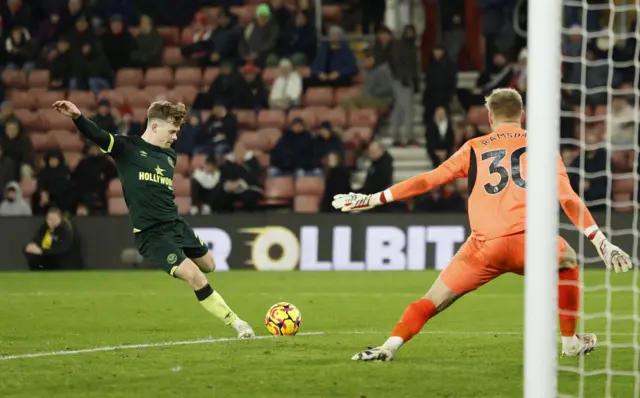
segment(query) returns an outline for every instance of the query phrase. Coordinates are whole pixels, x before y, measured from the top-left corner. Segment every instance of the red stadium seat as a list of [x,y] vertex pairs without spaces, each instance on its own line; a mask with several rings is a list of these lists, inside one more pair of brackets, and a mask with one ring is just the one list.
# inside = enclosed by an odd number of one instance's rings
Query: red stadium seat
[[296,67],[295,69],[300,75],[303,79],[311,76],[311,71],[310,67],[306,66],[298,66],[300,67]]
[[35,192],[37,188],[37,180],[32,178],[28,178],[30,179],[23,179],[20,181],[20,185],[22,192],[23,197],[31,197]]
[[33,146],[36,151],[45,151],[51,149],[57,148],[57,143],[55,139],[49,134],[45,133],[40,133],[38,134],[30,134],[29,137],[31,142]]
[[190,193],[191,185],[190,179],[186,178],[181,174],[174,174],[173,185],[173,189],[176,196],[190,196],[191,192]]
[[145,86],[165,86],[170,87],[174,85],[174,81],[173,70],[169,67],[155,67],[147,69],[145,76]]
[[123,192],[122,185],[119,179],[115,178],[117,179],[112,179],[109,183],[107,191],[107,196],[110,197],[123,197]]
[[108,205],[107,203],[108,210],[109,215],[125,215],[129,213],[126,203],[124,198],[118,197],[113,197],[108,199]]
[[206,67],[203,77],[203,82],[205,85],[209,85],[216,79],[219,74],[219,68],[212,67],[208,67],[207,69]]
[[175,198],[175,201],[178,207],[178,212],[180,215],[184,215],[189,214],[191,206],[191,197],[189,196],[181,196]]
[[353,87],[340,87],[336,89],[335,95],[335,99],[336,103],[340,104],[344,100],[353,98],[361,95],[361,86],[355,86]]
[[27,87],[27,81],[26,72],[19,70],[9,70],[5,69],[0,76],[3,84],[9,88],[18,88],[22,89]]
[[615,212],[631,212],[634,210],[632,193],[613,193],[612,198],[613,203],[612,206]]
[[373,129],[370,127],[350,127],[345,133],[345,135],[353,134],[355,138],[358,145],[368,145],[372,138],[373,133]]
[[250,131],[242,133],[239,137],[239,141],[243,143],[248,149],[253,150],[258,150],[265,151],[271,149],[271,142],[268,137],[255,132]]
[[286,121],[284,112],[280,110],[261,110],[258,116],[258,125],[261,127],[271,127],[280,128],[280,129],[285,127],[285,121]]
[[42,108],[37,112],[40,116],[40,125],[43,131],[52,130],[62,130],[75,131],[76,127],[71,118],[65,117],[57,113],[54,109],[50,108]]
[[182,63],[184,60],[180,48],[176,46],[171,46],[169,47],[165,47],[163,51],[162,60],[163,65],[176,65]]
[[273,67],[271,68],[265,68],[262,74],[262,77],[265,83],[270,87],[272,86],[275,80],[278,76],[278,68]]
[[31,131],[40,129],[40,118],[39,114],[30,110],[26,109],[17,109],[14,111],[16,116],[20,119],[26,130]]
[[99,92],[98,97],[98,101],[102,99],[108,99],[113,109],[114,108],[120,108],[124,104],[125,100],[124,94],[123,88],[113,90],[103,90]]
[[192,27],[187,26],[182,29],[182,30],[180,34],[180,45],[188,45],[193,43],[194,31]]
[[80,152],[64,152],[63,154],[64,156],[66,165],[68,166],[71,172],[73,172],[76,168],[84,155]]
[[199,87],[201,86],[203,79],[203,75],[201,69],[196,67],[184,67],[176,69],[175,74],[175,85],[187,85]]
[[50,74],[49,70],[42,70],[39,69],[31,71],[28,77],[28,87],[40,87],[45,88],[49,86]]
[[72,102],[79,107],[86,107],[90,109],[95,109],[97,104],[96,97],[94,93],[90,91],[71,91],[68,95],[68,100]]
[[273,199],[278,200],[286,199],[290,199],[294,197],[294,181],[293,177],[284,176],[282,177],[270,177],[266,178],[265,183],[265,198],[268,202]]
[[339,5],[322,5],[322,16],[324,21],[338,23],[341,19],[342,13],[341,9]]
[[150,98],[148,93],[141,89],[133,87],[119,87],[115,89],[119,95],[124,99],[124,103],[128,104],[132,107],[148,107],[150,103]]
[[74,152],[80,152],[84,149],[85,143],[79,134],[73,133],[67,131],[61,130],[54,130],[49,133],[54,137],[54,138],[57,143],[58,147],[63,151]]
[[188,175],[189,171],[189,166],[190,160],[188,155],[184,154],[178,154],[177,156],[177,160],[175,166],[175,172],[176,174],[180,174],[185,176]]
[[350,111],[348,123],[351,126],[358,126],[373,127],[376,125],[378,117],[376,112],[372,109],[357,109]]
[[282,130],[278,128],[262,128],[255,133],[259,135],[267,138],[269,142],[269,146],[268,150],[271,150],[273,147],[275,145],[282,135]]
[[115,87],[124,86],[141,87],[144,82],[144,77],[143,73],[141,69],[133,68],[125,68],[118,70],[115,80]]
[[317,122],[316,115],[313,110],[303,109],[292,109],[289,113],[287,119],[287,123],[290,124],[293,119],[298,118],[302,118],[307,128],[311,128],[315,126]]
[[634,189],[634,178],[628,178],[622,179],[614,178],[612,186],[612,193],[620,194],[623,193],[632,193]]
[[331,122],[334,127],[338,127],[342,128],[346,127],[347,123],[347,114],[345,110],[341,108],[334,108],[329,110],[323,114],[319,117],[320,122],[327,121]]
[[250,110],[234,110],[233,112],[236,116],[238,120],[238,127],[246,129],[252,129],[256,127],[256,116],[254,111]]
[[133,119],[143,124],[147,117],[148,103],[146,107],[140,108],[134,108],[133,111]]
[[44,91],[37,93],[36,102],[37,100],[36,108],[42,108],[51,109],[52,104],[56,101],[65,99],[65,93],[60,91]]
[[270,162],[270,158],[269,154],[266,153],[261,151],[254,151],[254,155],[259,164],[260,164],[261,168],[265,169],[269,166]]
[[158,85],[150,85],[146,87],[145,87],[144,91],[147,98],[149,102],[149,104],[158,98],[165,97],[166,97],[169,91],[169,90],[166,86]]
[[10,91],[8,97],[11,102],[16,109],[20,108],[27,109],[34,109],[37,104],[37,97],[33,96],[33,94],[28,91],[24,90],[15,89]]
[[191,86],[186,86],[180,85],[182,86],[177,86],[172,90],[172,94],[175,95],[180,96],[182,102],[183,102],[187,105],[192,105],[198,93],[198,91],[195,87]]
[[179,28],[171,26],[161,26],[156,28],[158,32],[163,39],[164,44],[167,46],[180,45],[180,33]]
[[201,154],[197,154],[199,155],[195,155],[191,158],[190,171],[192,174],[194,170],[204,167],[204,166],[206,162],[207,155]]
[[303,99],[303,105],[308,106],[325,106],[329,107],[333,105],[334,99],[334,89],[327,87],[311,87],[305,92]]
[[313,195],[296,195],[294,199],[294,212],[299,213],[318,213],[320,209],[320,204],[321,196]]
[[295,193],[298,195],[307,195],[322,196],[324,193],[325,181],[323,177],[301,176],[296,179],[295,184]]

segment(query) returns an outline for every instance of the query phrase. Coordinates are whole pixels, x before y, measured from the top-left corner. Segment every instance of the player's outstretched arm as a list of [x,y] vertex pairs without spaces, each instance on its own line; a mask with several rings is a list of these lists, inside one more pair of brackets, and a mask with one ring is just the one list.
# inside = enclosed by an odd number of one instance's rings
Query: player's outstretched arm
[[116,153],[118,145],[114,135],[99,128],[95,123],[83,116],[77,106],[71,102],[67,101],[57,101],[51,106],[59,113],[64,116],[72,118],[74,123],[82,135],[99,146],[102,151],[106,153]]
[[592,215],[579,196],[573,191],[564,165],[560,158],[558,167],[559,169],[559,199],[562,207],[565,213],[570,219],[574,225],[580,229],[595,247],[608,269],[612,269],[617,273],[622,272],[626,272],[632,269],[633,265],[629,255],[618,247],[609,242],[596,223]]
[[418,175],[394,185],[384,191],[368,195],[364,194],[353,193],[335,195],[332,204],[334,208],[339,209],[343,212],[356,212],[368,210],[381,205],[395,201],[409,199],[427,192],[437,186],[445,184],[458,178],[464,177],[468,174],[471,149],[469,145],[465,144],[464,146],[437,168],[429,172]]

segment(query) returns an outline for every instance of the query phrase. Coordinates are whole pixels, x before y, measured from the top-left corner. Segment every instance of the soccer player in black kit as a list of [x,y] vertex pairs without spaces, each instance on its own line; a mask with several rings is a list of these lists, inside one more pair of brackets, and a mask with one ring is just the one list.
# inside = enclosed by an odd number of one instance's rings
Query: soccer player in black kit
[[188,283],[204,308],[226,324],[236,330],[240,339],[254,337],[254,331],[248,323],[240,319],[229,307],[224,300],[210,285],[204,273],[212,272],[215,268],[213,257],[208,248],[179,214],[172,185],[176,155],[171,146],[176,139],[187,110],[182,103],[175,104],[165,101],[153,102],[147,112],[148,121],[146,130],[141,137],[134,137],[114,135],[101,129],[94,123],[82,115],[78,108],[70,101],[56,101],[52,107],[62,115],[71,118],[82,135],[95,143],[115,160],[136,241],[140,254],[173,276]]

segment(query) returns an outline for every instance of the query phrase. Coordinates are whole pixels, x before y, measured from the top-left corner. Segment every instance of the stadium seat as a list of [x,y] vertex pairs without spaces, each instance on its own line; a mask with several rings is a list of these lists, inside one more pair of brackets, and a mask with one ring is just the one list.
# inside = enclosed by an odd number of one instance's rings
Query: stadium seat
[[156,99],[160,97],[166,97],[169,91],[168,86],[158,85],[149,85],[144,88],[145,94],[147,98],[148,102],[147,106]]
[[141,108],[134,108],[133,111],[133,119],[143,124],[147,117],[148,103],[145,107]]
[[148,86],[154,86],[154,85],[171,87],[174,85],[174,81],[173,70],[169,67],[155,67],[147,69],[145,76],[145,85]]
[[269,166],[270,162],[270,158],[269,154],[262,151],[256,151],[258,150],[254,151],[254,155],[259,164],[260,164],[261,168],[265,169]]
[[199,91],[193,86],[185,85],[179,85],[174,88],[170,94],[173,95],[180,96],[181,100],[187,105],[192,105]]
[[176,196],[191,196],[191,184],[190,179],[186,178],[181,174],[174,174],[173,185],[173,189]]
[[282,135],[282,130],[278,128],[263,128],[259,130],[255,133],[261,136],[266,137],[269,142],[269,145],[268,150],[271,150],[276,143],[280,138]]
[[107,196],[111,198],[112,197],[123,197],[123,192],[122,185],[119,179],[115,178],[109,182],[109,183],[107,191]]
[[321,196],[311,195],[296,195],[294,199],[294,204],[293,208],[294,212],[299,213],[318,213],[320,209]]
[[307,78],[311,76],[311,71],[310,67],[306,66],[298,66],[300,67],[296,67],[295,69],[300,75],[303,79]]
[[63,116],[57,113],[58,112],[51,108],[42,108],[37,111],[40,117],[40,125],[41,129],[45,131],[52,130],[62,130],[75,131],[76,127],[71,118]]
[[32,111],[27,109],[15,109],[15,114],[21,121],[27,131],[40,130],[40,118],[38,113]]
[[175,201],[178,207],[178,212],[180,215],[184,215],[189,214],[189,213],[191,206],[191,197],[189,196],[180,196],[175,198]]
[[4,69],[1,74],[1,80],[4,85],[9,88],[26,88],[27,84],[27,80],[26,73],[20,70],[10,70]]
[[631,212],[634,210],[632,193],[612,193],[612,199],[613,203],[612,206],[614,211],[619,212]]
[[177,68],[174,75],[176,85],[189,85],[193,86],[200,87],[202,83],[203,77],[201,69],[196,67],[183,67],[181,68]]
[[23,197],[31,197],[35,192],[37,188],[37,180],[32,178],[27,178],[29,179],[23,179],[20,181],[20,185],[22,192]]
[[133,68],[123,68],[117,71],[115,82],[116,87],[124,86],[141,87],[144,82],[144,77],[143,73],[141,69]]
[[230,12],[238,17],[238,24],[241,26],[245,26],[253,20],[256,8],[255,5],[248,5],[246,6],[238,6],[230,7]]
[[295,193],[298,195],[307,195],[322,196],[324,193],[324,185],[325,181],[323,177],[305,176],[301,176],[296,179],[295,184]]
[[213,67],[209,67],[207,68],[206,68],[204,73],[203,76],[203,82],[205,85],[209,85],[216,79],[219,74],[219,68]]
[[79,163],[82,159],[83,155],[81,152],[71,151],[73,152],[65,152],[63,153],[65,160],[66,164],[72,173],[75,170]]
[[33,96],[33,94],[28,91],[24,90],[15,89],[10,91],[8,98],[16,109],[20,108],[27,109],[34,109],[37,104],[37,97]]
[[266,151],[271,148],[271,142],[267,136],[259,134],[259,132],[248,131],[240,134],[238,140],[244,144],[248,149],[253,150],[257,150]]
[[262,74],[262,77],[267,86],[271,87],[278,76],[278,68],[272,67],[270,68],[265,68]]
[[342,137],[342,141],[346,148],[360,148],[360,138],[356,127],[352,127],[343,132]]
[[307,129],[313,128],[316,124],[316,114],[312,110],[304,109],[292,109],[289,113],[287,119],[289,125],[293,119],[297,118],[301,118],[303,119]]
[[188,155],[184,154],[178,154],[174,172],[177,174],[181,174],[182,175],[187,176],[189,172],[189,166],[190,160]]
[[238,124],[239,128],[252,129],[256,127],[256,118],[254,110],[234,110],[233,113],[237,116]]
[[356,134],[357,144],[368,145],[372,138],[373,134],[373,129],[370,127],[359,127],[350,127],[347,132]]
[[204,167],[205,163],[206,163],[207,155],[201,154],[196,154],[198,155],[194,155],[191,159],[190,169],[190,173],[193,173],[194,170]]
[[364,73],[362,69],[361,68],[354,78],[353,76],[352,83],[355,85],[362,85],[364,82]]
[[50,79],[50,74],[49,70],[36,69],[31,71],[28,77],[28,87],[39,87],[48,88]]
[[163,65],[176,65],[182,63],[184,60],[180,48],[176,46],[171,46],[169,47],[165,47],[163,51],[162,60]]
[[340,5],[322,5],[322,16],[324,21],[329,22],[338,23],[341,19],[342,14]]
[[325,113],[321,115],[320,122],[325,121],[329,121],[335,127],[343,128],[347,126],[347,114],[345,110],[341,108],[334,108],[329,110]]
[[261,127],[271,127],[280,128],[280,129],[285,127],[285,115],[283,111],[279,110],[271,110],[265,109],[260,111],[258,115],[258,125]]
[[188,26],[185,26],[180,33],[180,41],[179,45],[188,45],[193,43],[194,31],[192,27]]
[[360,86],[355,86],[351,87],[340,87],[336,89],[335,94],[335,101],[338,105],[344,100],[359,96],[362,90]]
[[61,91],[45,91],[41,92],[37,92],[36,100],[37,100],[36,108],[42,108],[51,109],[52,104],[56,101],[65,99],[65,93]]
[[33,146],[36,151],[44,151],[56,148],[57,144],[56,140],[49,134],[45,133],[41,133],[37,134],[30,134],[29,137],[31,142]]
[[135,38],[139,33],[139,28],[135,26],[133,26],[128,28],[128,32]]
[[110,101],[112,108],[120,108],[123,104],[125,100],[123,93],[122,88],[114,90],[104,90],[100,91],[97,97],[98,101],[102,99],[106,99]]
[[134,108],[139,107],[149,107],[149,94],[143,90],[135,87],[119,87],[115,89],[120,97],[121,96],[127,104]]
[[108,213],[111,215],[124,215],[128,214],[128,209],[124,198],[120,197],[112,197],[108,199],[107,208],[108,206]]
[[334,100],[334,89],[327,87],[311,87],[305,92],[303,99],[303,106],[323,106],[332,107]]
[[267,177],[265,181],[265,198],[267,203],[271,203],[275,200],[276,201],[284,199],[290,199],[294,197],[294,181],[293,177],[287,176],[280,177]]
[[612,193],[632,193],[634,189],[634,178],[614,178],[612,186]]
[[350,111],[349,115],[348,124],[351,126],[356,126],[373,127],[376,125],[378,116],[375,110],[371,109],[356,109]]
[[72,102],[79,107],[86,107],[91,109],[95,109],[97,104],[96,97],[94,93],[90,91],[70,91],[68,95],[67,99]]
[[156,28],[158,32],[163,39],[165,46],[171,46],[180,44],[180,33],[179,28],[171,26],[161,26]]
[[76,152],[80,152],[85,148],[85,143],[83,139],[78,134],[63,130],[53,130],[48,133],[54,138],[57,143],[58,147],[63,151]]
[[[305,111],[313,114],[312,125],[307,124],[307,128],[314,128],[322,122],[326,120],[326,115],[330,112],[330,108],[326,106],[309,106],[304,108]],[[305,124],[307,121],[305,119]]]

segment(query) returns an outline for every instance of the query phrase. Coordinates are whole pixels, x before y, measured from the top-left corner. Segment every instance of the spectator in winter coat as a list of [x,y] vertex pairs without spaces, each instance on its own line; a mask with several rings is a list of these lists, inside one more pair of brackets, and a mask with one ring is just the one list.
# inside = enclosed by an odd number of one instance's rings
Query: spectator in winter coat
[[300,11],[296,13],[294,18],[288,22],[280,32],[278,46],[280,55],[290,58],[294,66],[306,65],[315,59],[317,46],[316,29],[309,22],[307,16],[304,12]]
[[442,31],[442,42],[448,58],[451,64],[456,65],[459,52],[463,48],[465,41],[465,23],[464,19],[465,11],[465,0],[447,0],[439,4],[441,22],[440,26]]
[[[128,105],[124,105],[120,110],[120,121],[117,126],[116,130],[115,130],[117,134],[125,136],[141,136],[143,132],[141,123],[133,119],[133,109]],[[110,121],[104,121],[108,124],[110,124]],[[108,116],[111,114],[109,112]],[[182,139],[182,133],[181,136]]]
[[5,120],[3,133],[0,137],[0,147],[2,148],[3,156],[12,160],[14,167],[14,175],[12,180],[19,180],[22,174],[32,174],[34,149],[30,140],[24,131],[20,131],[20,127],[18,119],[12,117]]
[[317,134],[314,145],[317,159],[317,164],[321,165],[325,165],[328,160],[327,156],[331,153],[337,153],[341,159],[344,155],[344,146],[339,136],[333,131],[333,127],[331,123],[327,121],[323,121],[317,131]]
[[102,48],[112,70],[116,71],[121,68],[131,66],[131,59],[137,45],[133,37],[126,28],[121,15],[113,15],[110,19],[109,29],[102,37]]
[[436,46],[432,51],[425,78],[426,86],[423,95],[424,114],[423,119],[426,124],[430,122],[433,116],[435,109],[439,107],[445,107],[449,113],[457,87],[457,71],[456,64],[452,62],[446,53],[444,47],[440,46]]
[[218,197],[215,205],[218,211],[234,211],[235,203],[239,203],[242,209],[246,211],[255,211],[262,196],[262,188],[260,183],[261,173],[261,168],[252,151],[248,151],[242,143],[238,142],[235,146],[232,153],[227,156],[225,162],[220,165],[222,192]]
[[184,126],[182,127],[179,138],[176,142],[176,146],[175,149],[178,154],[185,154],[191,156],[196,148],[197,141],[203,132],[203,127],[200,112],[191,112]]
[[491,93],[495,88],[508,87],[513,77],[514,69],[508,62],[506,55],[500,52],[496,52],[493,56],[493,64],[483,71],[478,78],[475,89],[471,90],[459,90],[459,100],[466,111],[472,106],[479,106],[484,105],[485,97]]
[[102,130],[110,132],[116,131],[117,125],[114,117],[111,112],[111,104],[109,100],[104,98],[99,100],[97,106],[98,106],[96,115],[90,119],[99,126]]
[[[592,64],[597,58],[596,53],[596,49],[588,47],[586,53],[586,57],[588,62],[585,68],[584,85],[587,90],[591,90],[597,88],[601,88],[609,86],[608,81],[609,73],[613,73],[611,86],[615,87],[620,83],[614,69],[610,69],[608,64]],[[589,105],[599,105],[606,104],[607,100],[607,92],[601,93],[586,94],[586,100]],[[574,67],[569,78],[569,83],[576,85],[582,85],[582,67]],[[580,104],[582,94],[578,91],[572,91],[573,104]]]
[[337,26],[332,26],[329,30],[329,42],[322,42],[311,68],[311,76],[310,85],[321,86],[350,86],[353,78],[359,73],[354,54],[347,42],[343,29]]
[[66,7],[61,10],[61,24],[62,28],[67,30],[66,34],[67,33],[72,30],[78,19],[85,18],[83,2],[82,0],[69,0]]
[[367,174],[364,184],[358,193],[367,194],[372,194],[378,192],[382,192],[393,184],[393,175],[394,171],[393,164],[393,159],[389,153],[377,142],[373,141],[368,148],[368,154],[371,161],[372,162]]
[[209,155],[203,167],[196,169],[193,174],[191,180],[191,201],[192,205],[190,211],[191,215],[201,214],[206,215],[211,214],[212,210],[212,206],[218,194],[222,190],[220,184],[221,174],[216,161],[215,157]]
[[79,236],[69,221],[63,218],[62,212],[56,208],[52,208],[47,211],[45,223],[37,230],[30,243],[26,245],[25,250],[28,265],[31,270],[45,270],[47,271],[69,269],[79,269],[83,268],[83,263]]
[[4,198],[0,206],[0,217],[25,216],[31,216],[32,212],[30,206],[22,197],[22,191],[19,183],[15,181],[11,181],[5,185],[4,193]]
[[[0,186],[5,187],[9,182],[14,181],[19,173],[14,163],[13,159],[2,154],[2,148],[0,145]],[[4,197],[4,191],[0,191],[0,202]]]
[[243,78],[235,68],[232,63],[228,61],[224,61],[221,65],[219,74],[209,87],[206,93],[199,93],[194,102],[193,109],[210,109],[216,103],[220,101],[226,101],[230,108],[237,108],[239,95],[237,89],[243,82]]
[[135,38],[136,43],[135,48],[132,54],[132,61],[134,64],[144,68],[160,66],[162,62],[162,57],[164,45],[162,37],[154,25],[152,19],[148,15],[144,15],[140,18],[139,31]]
[[58,150],[50,150],[45,155],[45,167],[40,172],[38,176],[37,188],[32,201],[32,206],[34,214],[43,214],[49,207],[54,206],[59,208],[65,212],[73,212],[75,209],[75,199],[72,194],[72,187],[70,171],[65,163],[63,154]]
[[267,4],[262,4],[256,8],[255,21],[247,25],[240,41],[239,51],[240,55],[245,62],[254,64],[264,68],[265,65],[271,66],[272,62],[267,65],[267,57],[275,52],[277,43],[279,28],[274,18],[272,18],[270,9]]
[[219,66],[224,60],[228,61],[235,62],[238,56],[238,49],[242,32],[240,28],[236,27],[233,18],[228,9],[223,9],[218,19],[218,24],[216,28],[213,32],[209,42],[208,55],[204,60],[204,66]]
[[293,17],[293,15],[291,11],[285,2],[285,0],[270,0],[270,10],[273,16],[273,18],[280,28],[284,27]]
[[272,109],[281,109],[285,110],[299,105],[301,101],[303,85],[302,84],[302,79],[300,75],[297,71],[293,70],[291,61],[283,57],[279,64],[279,74],[272,87],[269,97],[269,104]]
[[267,90],[266,85],[257,67],[252,64],[246,64],[242,69],[242,74],[244,78],[235,89],[236,91],[236,100],[234,108],[241,109],[251,109],[257,111],[268,106],[268,100],[269,94]]
[[16,25],[11,31],[5,42],[5,44],[7,55],[7,69],[16,69],[28,72],[35,67],[35,61],[36,49],[29,33],[27,29]]
[[85,151],[86,155],[78,164],[71,177],[74,186],[74,190],[78,197],[78,207],[77,212],[83,215],[106,214],[106,195],[108,187],[110,181],[117,176],[117,172],[113,163],[108,157],[101,153],[97,146],[93,143],[89,143]]
[[434,168],[437,167],[453,153],[454,135],[452,122],[449,118],[445,107],[440,107],[436,108],[432,119],[427,125],[426,134],[427,152],[431,159]]
[[[607,167],[607,151],[603,148],[584,152],[584,171],[587,175],[582,179],[579,174],[574,171],[569,171],[569,176],[572,187],[579,194],[581,181],[584,189],[584,199],[585,203],[590,210],[602,210],[606,209],[606,203],[591,203],[594,201],[601,201],[606,199],[609,181],[606,175]],[[576,170],[581,168],[582,155],[578,155],[571,164],[570,168]],[[602,176],[592,177],[588,174],[602,173]]]
[[306,128],[304,122],[301,118],[295,118],[288,129],[286,129],[271,152],[271,166],[267,173],[272,176],[292,174],[303,175],[316,175],[321,171],[318,169],[319,165],[316,160],[313,135]]
[[321,212],[338,212],[341,210],[336,210],[332,205],[333,198],[335,195],[351,191],[351,177],[349,169],[342,164],[341,156],[337,152],[332,152],[327,155],[327,160],[324,165],[325,187],[324,193],[321,204]]
[[52,12],[48,17],[40,23],[35,38],[36,42],[44,51],[42,54],[46,55],[51,49],[55,47],[55,43],[59,40],[63,32],[63,27],[62,29],[60,14],[56,12]]
[[233,113],[229,111],[225,103],[221,101],[214,105],[211,115],[205,122],[201,133],[198,137],[196,142],[197,144],[196,153],[203,153],[218,156],[225,154],[231,151],[235,143],[238,132],[238,124],[237,117]]
[[194,35],[191,43],[181,48],[181,51],[184,58],[190,60],[192,64],[199,64],[204,62],[208,53],[207,50],[209,46],[209,42],[213,33],[213,28],[209,25],[205,14],[200,12],[195,14],[193,22]]
[[363,64],[365,69],[363,90],[361,94],[344,100],[339,106],[349,109],[358,108],[387,108],[392,105],[394,98],[391,70],[388,63],[383,63],[379,65],[375,65],[375,59],[372,52],[366,52]]
[[75,64],[74,56],[71,51],[69,41],[63,38],[58,41],[56,48],[56,54],[50,64],[50,77],[49,90],[68,90],[71,80],[78,77]]

